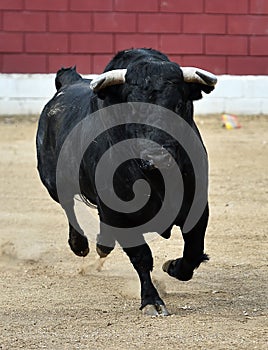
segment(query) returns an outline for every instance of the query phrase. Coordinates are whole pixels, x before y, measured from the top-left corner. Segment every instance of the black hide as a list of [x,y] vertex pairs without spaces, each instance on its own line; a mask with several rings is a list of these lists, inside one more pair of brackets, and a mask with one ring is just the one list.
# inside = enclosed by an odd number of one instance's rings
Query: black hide
[[[202,91],[209,94],[214,88],[206,85],[184,82],[182,72],[179,65],[169,60],[167,56],[157,51],[150,49],[133,49],[119,52],[106,67],[104,71],[122,68],[127,68],[126,80],[124,84],[110,86],[95,93],[89,87],[90,80],[84,79],[77,73],[75,67],[62,69],[57,72],[56,83],[57,92],[44,108],[40,117],[36,141],[39,174],[44,185],[53,199],[59,201],[56,185],[56,169],[59,153],[66,138],[75,125],[92,113],[103,107],[125,102],[143,102],[162,106],[174,112],[188,123],[197,134],[201,138],[193,118],[193,101],[202,98]],[[165,238],[169,237],[173,225],[183,226],[193,199],[195,188],[195,177],[191,162],[183,148],[179,144],[163,131],[149,127],[128,124],[121,127],[115,127],[106,134],[100,135],[97,140],[88,147],[80,166],[80,177],[81,193],[87,200],[96,205],[101,220],[99,239],[97,246],[98,252],[105,256],[113,249],[113,245],[116,240],[120,241],[120,237],[111,237],[103,227],[103,223],[118,227],[130,227],[140,225],[154,217],[161,207],[163,201],[165,189],[160,171],[151,162],[138,159],[132,159],[122,164],[117,170],[114,181],[114,190],[123,201],[130,201],[133,197],[133,183],[138,179],[145,179],[150,185],[152,190],[150,199],[144,207],[135,213],[125,214],[114,211],[103,203],[99,197],[94,184],[94,175],[96,167],[100,158],[107,149],[121,140],[142,137],[157,142],[167,149],[179,165],[183,177],[184,187],[183,205],[177,217],[165,232],[158,232]],[[174,261],[166,267],[166,271],[172,276],[182,280],[191,279],[193,271],[202,261],[208,259],[204,254],[204,238],[208,217],[208,205],[197,224],[187,235],[182,234],[185,242],[183,257]],[[124,248],[139,276],[141,283],[141,309],[149,304],[156,305],[164,305],[150,279],[150,275],[153,265],[150,249],[145,242],[141,246],[129,248]],[[69,227],[69,243],[74,253],[80,256],[85,256],[89,251],[87,239],[82,233],[77,231],[70,222]],[[69,161],[72,162],[72,154]]]

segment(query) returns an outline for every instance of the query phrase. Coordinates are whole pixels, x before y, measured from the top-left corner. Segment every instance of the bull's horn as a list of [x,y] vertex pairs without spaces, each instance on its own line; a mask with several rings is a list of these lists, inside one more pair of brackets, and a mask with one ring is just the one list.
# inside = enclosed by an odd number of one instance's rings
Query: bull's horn
[[192,67],[181,67],[182,73],[183,71],[184,81],[186,82],[199,83],[211,86],[214,86],[217,82],[217,77],[213,74],[209,72],[198,68]]
[[123,84],[125,81],[125,77],[127,70],[128,69],[115,69],[117,70],[112,70],[101,74],[92,80],[90,84],[90,88],[95,91],[98,91],[108,86],[120,84]]

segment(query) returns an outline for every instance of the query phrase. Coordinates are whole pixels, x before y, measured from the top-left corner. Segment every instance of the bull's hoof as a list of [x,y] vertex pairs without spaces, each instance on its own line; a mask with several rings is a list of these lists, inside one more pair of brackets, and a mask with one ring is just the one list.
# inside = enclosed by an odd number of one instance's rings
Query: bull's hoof
[[171,276],[182,281],[186,281],[190,280],[193,276],[194,270],[198,268],[201,263],[209,260],[209,258],[207,254],[202,254],[195,262],[191,264],[184,259],[186,258],[180,258],[173,260],[169,260],[164,263],[162,267],[163,271],[168,273]]
[[69,244],[71,249],[74,253],[75,254],[80,257],[84,257],[87,256],[90,250],[89,249],[88,241],[86,236],[78,235],[80,236],[72,236],[68,241]]
[[167,273],[168,273],[168,268],[169,270],[170,264],[175,260],[169,260],[165,262],[162,266],[162,270]]
[[166,305],[158,305],[147,304],[142,310],[143,314],[147,316],[156,316],[154,317],[163,316],[169,316],[170,314],[165,306]]
[[183,263],[182,258],[178,258],[180,259],[173,260],[169,260],[164,263],[162,267],[163,271],[168,273],[171,276],[179,280],[183,281],[187,281],[191,279],[192,278],[194,269],[190,267]]
[[98,244],[96,244],[96,251],[98,254],[100,258],[104,258],[107,257],[114,248],[115,247],[109,247]]

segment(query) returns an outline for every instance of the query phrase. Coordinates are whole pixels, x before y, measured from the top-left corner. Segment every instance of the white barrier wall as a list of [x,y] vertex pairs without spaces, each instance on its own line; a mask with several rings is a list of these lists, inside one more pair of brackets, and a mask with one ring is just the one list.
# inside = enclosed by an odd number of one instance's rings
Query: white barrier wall
[[[195,102],[195,113],[200,115],[203,114],[214,114],[227,113],[245,115],[268,114],[268,76],[235,76],[223,75],[218,77],[218,83],[215,90],[209,95],[204,95],[203,99]],[[55,94],[55,83],[54,85],[55,74],[0,74],[0,115],[10,115],[39,114],[46,103]],[[87,74],[86,78],[91,78]]]
[[268,76],[237,76],[223,75],[218,77],[218,82],[214,90],[211,94],[206,96],[205,93],[203,99],[195,102],[195,110],[196,114],[230,113],[231,114],[249,115],[268,114]]

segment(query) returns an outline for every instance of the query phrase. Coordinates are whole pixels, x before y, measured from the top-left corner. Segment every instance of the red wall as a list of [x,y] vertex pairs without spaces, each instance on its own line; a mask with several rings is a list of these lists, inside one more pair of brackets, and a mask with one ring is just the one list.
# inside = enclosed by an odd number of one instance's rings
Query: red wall
[[171,59],[183,65],[193,65],[210,70],[218,74],[268,74],[268,0],[76,0],[0,0],[0,73],[42,73],[55,72],[58,68],[75,64],[81,73],[100,73],[108,61],[118,50],[134,47],[152,47],[168,54]]

